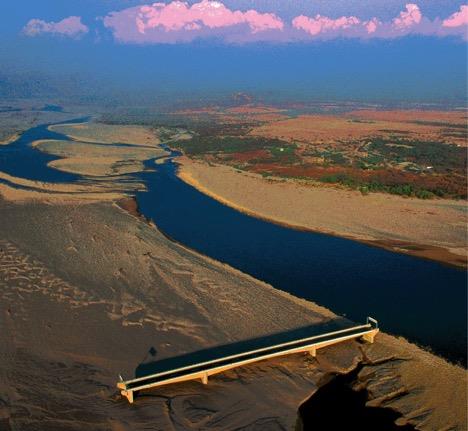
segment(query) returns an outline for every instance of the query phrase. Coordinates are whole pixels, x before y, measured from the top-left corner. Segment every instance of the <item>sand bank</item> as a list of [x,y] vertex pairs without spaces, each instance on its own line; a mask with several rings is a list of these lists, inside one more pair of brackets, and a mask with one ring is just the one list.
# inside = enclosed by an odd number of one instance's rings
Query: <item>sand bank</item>
[[49,140],[34,141],[33,146],[40,150],[52,155],[59,157],[61,159],[50,161],[49,166],[60,170],[85,176],[92,176],[108,178],[117,175],[139,172],[144,169],[143,162],[146,160],[167,155],[166,151],[159,147],[151,147],[135,145],[131,146],[123,146],[108,144],[104,145],[85,142],[73,141]]
[[112,125],[98,123],[81,123],[79,124],[63,124],[50,126],[49,129],[58,133],[64,134],[77,141],[92,143],[109,144],[118,143],[139,146],[159,146],[160,140],[155,130],[142,126]]
[[78,183],[51,183],[31,180],[10,175],[0,171],[0,196],[7,201],[16,202],[34,201],[60,203],[99,201],[113,201],[128,197],[124,189],[129,193],[137,189],[145,188],[142,184],[134,183],[126,183],[124,187],[119,187],[119,178],[117,177],[108,182]]
[[0,140],[0,145],[7,145],[18,139],[20,135],[20,133],[16,133],[12,134],[8,137],[5,139]]
[[180,164],[179,177],[202,192],[225,204],[251,215],[291,227],[334,235],[356,240],[395,251],[431,259],[458,266],[467,267],[467,205],[465,201],[445,200],[424,200],[374,193],[364,196],[360,192],[292,181],[265,179],[258,175],[238,171],[228,166],[203,163],[182,157],[178,159]]

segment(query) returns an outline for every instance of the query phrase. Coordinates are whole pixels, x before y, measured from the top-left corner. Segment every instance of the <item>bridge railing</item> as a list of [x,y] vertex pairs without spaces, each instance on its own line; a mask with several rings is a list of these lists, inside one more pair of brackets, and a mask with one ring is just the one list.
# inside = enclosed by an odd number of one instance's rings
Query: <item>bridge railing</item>
[[307,351],[315,357],[316,349],[343,341],[356,338],[362,338],[372,343],[379,329],[377,320],[368,316],[366,324],[361,325],[311,336],[252,350],[242,352],[206,361],[199,362],[176,368],[125,381],[121,378],[117,385],[121,392],[129,401],[133,403],[133,392],[167,384],[190,380],[201,379],[205,385],[208,380],[208,376],[233,368],[262,360],[294,353]]

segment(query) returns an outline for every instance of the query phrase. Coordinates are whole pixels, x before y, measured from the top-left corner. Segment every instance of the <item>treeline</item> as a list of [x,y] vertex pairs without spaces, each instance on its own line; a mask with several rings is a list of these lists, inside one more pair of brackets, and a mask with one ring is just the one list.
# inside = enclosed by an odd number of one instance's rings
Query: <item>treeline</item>
[[453,171],[466,172],[467,156],[467,152],[465,148],[452,144],[446,144],[439,142],[402,139],[374,138],[368,148],[369,151],[375,151],[382,155],[387,159],[394,162],[411,162],[423,166],[429,166],[436,172],[449,172]]
[[432,175],[414,177],[410,179],[405,175],[399,176],[396,172],[386,171],[378,173],[372,178],[363,178],[351,173],[339,173],[320,176],[318,180],[325,183],[330,183],[343,185],[350,188],[358,190],[365,194],[372,192],[383,192],[402,196],[415,197],[423,199],[428,199],[436,197],[462,199],[467,199],[467,191],[465,185],[464,177],[460,176],[451,177]]

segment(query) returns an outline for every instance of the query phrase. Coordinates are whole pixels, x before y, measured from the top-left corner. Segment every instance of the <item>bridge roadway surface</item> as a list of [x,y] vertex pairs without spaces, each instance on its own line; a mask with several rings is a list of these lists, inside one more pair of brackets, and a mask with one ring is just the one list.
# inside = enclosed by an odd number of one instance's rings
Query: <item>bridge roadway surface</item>
[[377,321],[369,317],[366,324],[300,338],[281,343],[253,349],[241,350],[242,343],[236,343],[221,347],[161,360],[147,365],[143,364],[138,368],[136,374],[141,376],[127,381],[121,379],[116,385],[121,390],[121,394],[127,398],[131,404],[134,400],[134,393],[146,389],[178,382],[200,379],[204,384],[208,384],[208,376],[244,365],[280,356],[302,352],[309,352],[312,356],[316,356],[316,350],[320,348],[348,340],[360,338],[372,343],[379,330]]

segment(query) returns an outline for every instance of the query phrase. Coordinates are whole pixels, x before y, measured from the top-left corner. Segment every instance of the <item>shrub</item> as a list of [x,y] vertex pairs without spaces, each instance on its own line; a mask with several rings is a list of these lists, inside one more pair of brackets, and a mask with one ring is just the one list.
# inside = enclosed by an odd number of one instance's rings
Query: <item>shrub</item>
[[368,195],[370,191],[368,186],[362,186],[358,187],[358,189],[361,193],[363,195]]
[[418,190],[415,192],[415,196],[421,199],[431,199],[435,196],[434,193],[431,192],[423,189],[424,190]]

